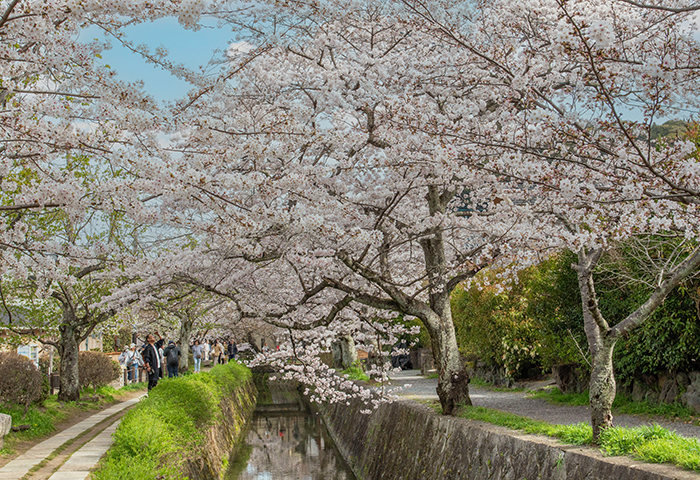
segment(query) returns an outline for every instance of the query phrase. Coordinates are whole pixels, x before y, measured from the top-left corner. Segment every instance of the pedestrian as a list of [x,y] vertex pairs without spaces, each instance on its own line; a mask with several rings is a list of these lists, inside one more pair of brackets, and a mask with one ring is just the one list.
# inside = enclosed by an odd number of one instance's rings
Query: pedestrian
[[210,342],[206,341],[205,341],[203,345],[203,359],[206,360],[211,360],[210,355],[211,350],[211,346]]
[[168,371],[168,377],[170,378],[177,377],[178,375],[179,359],[180,361],[181,352],[180,348],[171,340],[168,344],[164,351],[164,355],[166,359],[166,363]]
[[148,374],[148,389],[149,391],[157,385],[162,369],[162,362],[158,350],[155,345],[155,337],[151,334],[149,334],[146,339],[147,343],[144,348],[142,356],[145,368]]
[[199,340],[194,340],[194,344],[191,348],[193,354],[194,364],[194,373],[199,373],[201,369],[201,363],[204,355],[204,351],[205,345],[200,345]]
[[128,372],[128,380],[130,381],[131,380],[131,376],[129,371],[128,371],[127,362],[130,355],[130,351],[128,346],[125,346],[123,352],[119,355],[118,360],[119,364],[124,370]]
[[136,383],[138,379],[138,368],[143,365],[143,360],[140,355],[136,348],[136,344],[133,343],[129,345],[129,356],[126,365],[128,373],[128,381]]
[[219,363],[223,354],[223,349],[221,345],[218,340],[217,340],[212,349],[212,354],[213,364],[215,365]]
[[238,352],[238,350],[234,340],[230,340],[228,345],[227,346],[228,361],[231,362],[229,361],[235,360],[235,357]]

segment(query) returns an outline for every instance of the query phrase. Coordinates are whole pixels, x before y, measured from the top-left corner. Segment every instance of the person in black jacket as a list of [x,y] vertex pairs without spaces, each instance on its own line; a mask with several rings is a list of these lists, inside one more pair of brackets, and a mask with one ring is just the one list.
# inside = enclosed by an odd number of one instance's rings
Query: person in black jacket
[[181,352],[180,348],[171,340],[167,346],[164,351],[164,356],[167,362],[168,376],[169,378],[178,377],[178,371],[179,363]]
[[148,390],[150,390],[157,385],[161,370],[162,367],[159,353],[155,345],[155,339],[153,335],[149,334],[146,339],[147,343],[144,348],[142,355],[144,366],[148,374]]
[[234,340],[230,340],[228,345],[227,346],[228,361],[235,360],[236,354],[238,353],[238,349],[236,344]]

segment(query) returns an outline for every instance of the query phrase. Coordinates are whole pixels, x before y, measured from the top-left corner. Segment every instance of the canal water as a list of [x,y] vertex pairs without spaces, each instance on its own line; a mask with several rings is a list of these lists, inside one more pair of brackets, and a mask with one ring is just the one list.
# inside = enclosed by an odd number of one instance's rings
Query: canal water
[[246,442],[236,457],[231,459],[229,468],[225,476],[225,480],[355,480],[354,476],[335,446],[320,416],[310,410],[308,405],[294,388],[276,386],[272,382],[269,392],[260,395],[258,405],[249,426]]

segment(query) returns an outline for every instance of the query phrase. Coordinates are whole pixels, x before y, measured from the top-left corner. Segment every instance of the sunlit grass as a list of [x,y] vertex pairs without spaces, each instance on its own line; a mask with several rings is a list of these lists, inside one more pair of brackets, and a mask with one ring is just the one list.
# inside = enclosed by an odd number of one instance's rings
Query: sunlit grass
[[[683,437],[658,425],[652,425],[632,428],[616,427],[604,430],[601,434],[598,446],[603,453],[610,456],[626,455],[650,463],[669,463],[683,468],[700,471],[700,439]],[[567,444],[581,445],[592,444],[593,440],[591,426],[584,423],[572,425],[559,425],[531,419],[510,413],[481,407],[462,407],[459,412],[460,417],[492,424],[527,433],[554,437]]]

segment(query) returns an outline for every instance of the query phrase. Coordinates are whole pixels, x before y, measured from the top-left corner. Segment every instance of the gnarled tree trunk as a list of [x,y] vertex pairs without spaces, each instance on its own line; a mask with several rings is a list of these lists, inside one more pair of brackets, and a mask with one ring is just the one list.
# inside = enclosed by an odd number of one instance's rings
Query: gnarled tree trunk
[[79,334],[74,327],[68,323],[64,323],[59,327],[60,337],[58,345],[58,350],[60,358],[60,387],[58,397],[59,401],[78,401],[80,396],[79,379]]
[[332,344],[332,349],[334,360],[335,368],[346,369],[350,368],[357,362],[358,358],[354,340],[351,335],[343,335]]
[[190,338],[193,328],[194,320],[189,318],[189,315],[184,315],[180,318],[181,322],[178,344],[181,350],[181,354],[178,367],[180,371],[187,371],[189,364],[189,350],[190,352],[189,343]]
[[616,340],[605,337],[599,344],[596,353],[593,358],[590,382],[589,398],[591,410],[591,419],[594,439],[598,439],[602,430],[613,426],[611,409],[616,395],[616,383],[613,368],[613,353]]
[[434,314],[428,315],[424,322],[430,336],[433,354],[438,372],[438,384],[437,391],[444,415],[451,415],[459,404],[471,406],[472,404],[469,394],[469,376],[459,352],[455,329],[452,317],[449,294],[433,295],[431,304]]
[[444,415],[451,415],[458,405],[472,405],[469,393],[469,376],[459,352],[451,316],[446,319],[439,319],[443,327],[433,331],[428,327],[431,338],[433,354],[438,372],[438,384],[437,391]]

